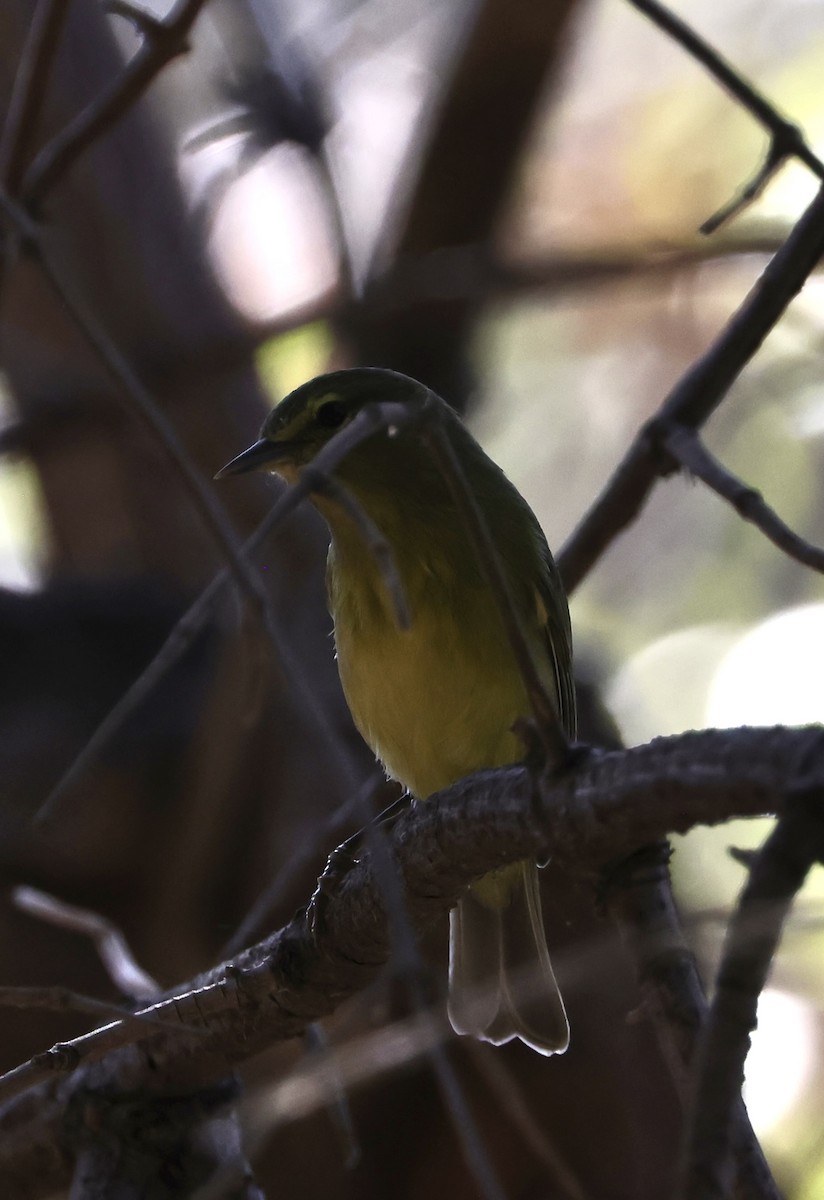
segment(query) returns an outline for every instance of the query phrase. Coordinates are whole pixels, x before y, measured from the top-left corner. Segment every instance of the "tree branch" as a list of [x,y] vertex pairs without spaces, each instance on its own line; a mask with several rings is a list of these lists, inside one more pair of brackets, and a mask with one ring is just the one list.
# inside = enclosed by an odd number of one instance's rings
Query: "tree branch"
[[729,503],[743,519],[753,524],[775,545],[794,560],[819,572],[824,572],[824,550],[806,541],[793,531],[764,500],[762,494],[735,476],[714,457],[696,434],[679,425],[664,437],[663,444],[675,460],[692,475],[699,479]]
[[[526,857],[539,857],[551,845],[553,860],[594,881],[603,866],[671,832],[683,832],[694,825],[781,811],[788,787],[824,785],[824,730],[780,728],[693,732],[633,749],[594,755],[559,780],[545,781],[536,799],[536,778],[523,766],[480,772],[398,818],[387,834],[406,892],[409,921],[418,932],[441,919],[470,881],[495,868]],[[95,1086],[119,1089],[191,1089],[222,1078],[237,1064],[280,1039],[294,1037],[372,980],[389,955],[386,905],[368,852],[347,872],[325,904],[324,919],[313,933],[303,912],[276,935],[195,981],[193,990],[163,1000],[145,1011],[207,1030],[198,1038],[128,1029],[119,1021],[55,1049],[53,1065],[74,1071],[6,1104],[0,1111],[0,1190],[9,1199],[44,1195],[66,1176],[66,1147],[55,1139],[55,1122],[76,1090]],[[0,1094],[9,1099],[46,1076],[43,1062],[24,1065],[0,1080]],[[37,1179],[39,1191],[31,1192],[31,1178]]]
[[824,255],[824,191],[822,187],[715,343],[685,374],[662,403],[657,415],[642,428],[614,473],[559,554],[558,563],[568,594],[581,582],[617,536],[635,520],[643,508],[657,479],[673,470],[670,457],[661,453],[661,444],[677,424],[693,430],[701,427],[714,411],[743,368],[758,349]]
[[775,828],[757,856],[728,929],[708,1024],[699,1048],[695,1086],[685,1142],[686,1148],[679,1194],[686,1200],[724,1200],[727,1190],[731,1114],[739,1098],[752,1029],[756,1028],[757,1005],[794,899],[813,864],[824,860],[824,791],[818,782],[807,781],[792,795]]
[[266,590],[243,556],[229,519],[178,435],[172,423],[134,372],[97,318],[87,306],[69,275],[45,249],[37,223],[9,196],[0,189],[0,207],[38,264],[70,319],[96,355],[115,385],[115,395],[124,405],[128,413],[142,421],[175,468],[195,508],[217,547],[224,556],[241,593],[246,597],[266,632],[277,660],[283,659],[283,646]]
[[93,941],[102,964],[111,980],[121,993],[137,1000],[147,1001],[159,995],[162,989],[137,963],[123,933],[110,920],[99,913],[70,904],[38,889],[27,886],[19,886],[12,892],[12,900],[16,907],[27,914],[57,926],[82,934]]
[[[671,850],[666,840],[640,850],[608,873],[604,889],[604,905],[617,924],[623,941],[636,966],[644,1011],[651,1021],[678,1094],[686,1102],[696,1057],[696,1046],[707,1019],[709,1009],[692,951],[684,938],[672,894],[668,867]],[[734,1197],[738,1200],[780,1200],[780,1196],[744,1106],[739,1099],[732,1112],[732,1141],[735,1157]]]
[[[45,821],[53,817],[60,803],[108,744],[131,714],[142,704],[206,626],[215,600],[232,579],[231,569],[227,568],[219,572],[178,621],[152,660],[103,720],[40,807],[34,820]],[[354,447],[381,427],[392,425],[402,426],[410,420],[409,408],[402,404],[391,403],[372,406],[361,413],[324,448],[298,482],[284,491],[267,516],[239,550],[243,559],[248,560],[270,535],[317,486],[325,486],[325,479]],[[301,672],[295,674],[295,686],[305,687]]]
[[[425,1051],[466,1162],[483,1200],[505,1200],[505,1196],[485,1144],[466,1099],[447,1049],[432,1028],[433,1018],[426,995],[432,990],[426,986],[429,970],[422,961],[413,926],[408,912],[402,877],[396,863],[386,830],[371,811],[366,792],[362,789],[358,793],[364,827],[363,836],[386,915],[394,970],[406,992],[417,1024],[424,1035]],[[329,891],[320,882],[307,911],[311,913],[310,924],[313,935],[320,933],[320,924],[327,919]]]
[[364,545],[374,560],[391,602],[396,626],[403,631],[411,627],[411,617],[407,598],[391,545],[366,511],[358,502],[352,492],[337,479],[330,475],[323,475],[315,471],[311,474],[314,481],[313,491],[332,499],[348,516],[357,528]]
[[0,1009],[38,1010],[52,1012],[67,1012],[91,1014],[98,1018],[106,1018],[115,1020],[147,1022],[153,1026],[178,1030],[170,1022],[158,1021],[150,1015],[135,1015],[133,1011],[123,1005],[78,993],[63,986],[24,986],[0,985]]
[[25,206],[35,207],[59,181],[81,153],[107,129],[127,113],[166,64],[186,50],[189,31],[207,0],[180,0],[175,10],[163,19],[153,18],[147,13],[141,14],[140,26],[145,42],[104,92],[85,108],[42,148],[24,175],[21,190]]
[[718,81],[720,85],[766,129],[770,136],[770,144],[762,165],[753,178],[734,198],[701,226],[701,232],[709,235],[756,199],[788,158],[795,157],[810,169],[820,180],[824,180],[824,164],[809,147],[799,127],[780,116],[774,106],[736,71],[730,64],[687,24],[656,0],[628,0],[631,5],[646,16],[678,43]]
[[11,194],[15,193],[20,183],[28,150],[37,126],[54,58],[58,48],[63,24],[68,10],[69,0],[38,0],[29,28],[14,81],[0,143],[0,182]]

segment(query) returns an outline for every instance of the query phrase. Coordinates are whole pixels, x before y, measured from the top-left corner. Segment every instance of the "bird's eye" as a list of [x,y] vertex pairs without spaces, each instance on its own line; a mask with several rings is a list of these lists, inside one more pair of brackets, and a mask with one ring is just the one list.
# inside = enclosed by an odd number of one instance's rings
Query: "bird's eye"
[[342,425],[346,419],[348,412],[345,405],[336,401],[328,401],[319,407],[316,414],[316,423],[327,428],[336,428]]

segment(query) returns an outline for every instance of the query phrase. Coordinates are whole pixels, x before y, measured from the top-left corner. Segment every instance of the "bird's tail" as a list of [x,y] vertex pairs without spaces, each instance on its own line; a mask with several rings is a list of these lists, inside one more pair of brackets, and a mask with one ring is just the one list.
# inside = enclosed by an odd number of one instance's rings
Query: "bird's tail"
[[548,954],[543,925],[537,870],[533,862],[525,862],[497,871],[474,884],[450,914],[450,948],[448,1014],[456,1033],[471,1035],[499,1046],[516,1037],[544,1056],[565,1051],[569,1042],[569,1028],[562,1000]]

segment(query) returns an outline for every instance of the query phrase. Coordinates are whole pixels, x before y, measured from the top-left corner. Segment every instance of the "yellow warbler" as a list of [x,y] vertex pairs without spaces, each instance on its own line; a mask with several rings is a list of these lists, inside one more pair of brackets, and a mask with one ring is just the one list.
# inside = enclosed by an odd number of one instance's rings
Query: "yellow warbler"
[[[419,436],[402,428],[390,436],[382,429],[356,446],[333,472],[390,544],[411,613],[410,628],[399,628],[386,582],[351,513],[334,495],[312,495],[331,532],[327,579],[340,678],[355,724],[390,776],[422,800],[475,770],[518,762],[524,752],[512,725],[531,711],[496,601],[447,485]],[[293,482],[330,439],[370,403],[389,401],[437,405],[443,426],[495,542],[540,675],[570,736],[576,730],[569,617],[563,588],[541,528],[525,500],[442,400],[412,379],[385,369],[361,368],[321,375],[293,391],[268,416],[258,441],[224,468],[221,475],[266,468]],[[495,870],[472,885],[451,914],[448,1012],[454,1028],[499,1045],[516,1037],[543,1054],[562,1052],[568,1044],[568,1024],[546,947],[536,867],[531,861]]]

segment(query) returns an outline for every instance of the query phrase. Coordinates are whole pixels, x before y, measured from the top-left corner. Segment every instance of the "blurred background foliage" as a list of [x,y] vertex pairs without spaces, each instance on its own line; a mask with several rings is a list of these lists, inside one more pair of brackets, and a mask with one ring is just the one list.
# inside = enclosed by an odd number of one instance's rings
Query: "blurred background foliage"
[[[800,165],[788,164],[755,204],[708,239],[697,228],[752,176],[766,148],[766,136],[682,49],[620,0],[556,4],[555,26],[524,0],[511,8],[475,0],[246,0],[211,0],[196,23],[191,54],[168,67],[148,98],[153,155],[167,155],[185,217],[231,310],[232,335],[254,352],[258,379],[271,400],[325,367],[363,361],[415,370],[466,413],[475,433],[535,507],[552,546],[560,548],[635,434],[683,372],[710,345],[812,196],[816,183]],[[699,726],[820,722],[824,708],[824,605],[819,577],[787,559],[703,486],[678,477],[658,485],[641,519],[620,538],[573,598],[572,613],[580,668],[598,684],[628,744]],[[824,280],[814,277],[734,387],[706,432],[712,452],[766,497],[800,535],[821,542],[824,477]],[[824,1153],[817,1102],[824,1088],[824,941],[821,880],[806,887],[765,1001],[747,1082],[753,1117],[788,1196],[811,1200],[824,1194]],[[824,7],[809,0],[738,0],[731,4],[681,0],[676,10],[805,132],[811,146],[824,154]],[[690,936],[709,984],[728,909],[744,877],[726,847],[759,845],[767,822],[700,830],[678,842],[673,875]],[[37,457],[18,453],[0,464],[0,584],[9,591],[37,593],[55,582],[54,533]],[[247,443],[263,400],[214,438],[201,464],[209,472]],[[533,99],[501,106],[517,72],[522,60],[540,81]],[[8,448],[26,410],[13,377],[2,407]],[[138,38],[128,21],[110,20],[121,55],[133,54]],[[505,48],[472,61],[485,20]],[[423,1194],[428,1169],[407,1163],[407,1195]],[[259,883],[273,867],[262,847],[254,871]],[[446,112],[453,148],[437,157]],[[237,896],[222,933],[244,907]],[[556,1195],[524,1184],[518,1195]],[[261,484],[260,511],[274,493]],[[299,603],[284,583],[287,611]],[[201,426],[214,410],[199,405]]]

